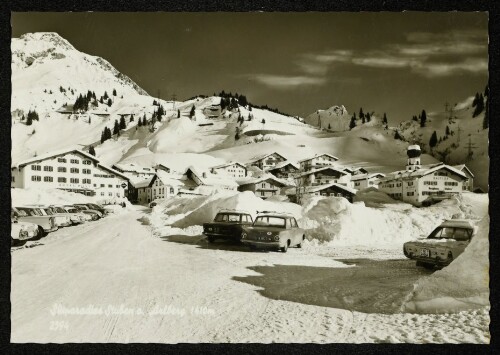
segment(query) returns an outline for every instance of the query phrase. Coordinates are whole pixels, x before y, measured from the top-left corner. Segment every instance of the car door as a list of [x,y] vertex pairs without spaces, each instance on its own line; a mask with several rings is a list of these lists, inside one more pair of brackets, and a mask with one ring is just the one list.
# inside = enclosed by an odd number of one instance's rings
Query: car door
[[297,222],[295,218],[292,217],[292,223],[294,234],[296,238],[296,242],[297,244],[301,243],[304,230],[300,228],[299,227]]

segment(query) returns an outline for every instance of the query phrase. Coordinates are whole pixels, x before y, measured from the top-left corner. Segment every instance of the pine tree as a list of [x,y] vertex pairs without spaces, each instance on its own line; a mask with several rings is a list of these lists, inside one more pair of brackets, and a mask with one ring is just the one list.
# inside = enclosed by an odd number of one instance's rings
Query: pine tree
[[91,122],[91,117],[89,115],[89,122],[88,120],[90,126]]
[[351,118],[351,120],[349,126],[350,130],[352,130],[355,126],[356,128],[356,118],[354,114]]
[[153,105],[156,106],[157,104],[157,102],[154,98],[153,103]]
[[120,119],[119,128],[122,129],[126,129],[126,124],[123,114]]
[[104,143],[105,139],[106,140],[105,136],[106,130],[105,128],[101,134],[101,138],[100,140],[101,144]]
[[178,108],[177,117],[178,118],[180,118],[180,111]]
[[120,126],[117,120],[115,120],[113,131],[113,135],[117,134],[118,132],[119,134]]
[[429,145],[431,149],[435,147],[437,144],[438,140],[436,131],[435,130],[431,136],[429,143]]
[[328,129],[331,130],[331,124],[329,123],[328,125]]
[[420,117],[420,126],[425,128],[427,119],[426,115],[426,111],[424,110],[423,109]]
[[193,105],[190,111],[189,117],[192,118],[195,114],[195,106]]
[[99,101],[102,105],[104,102],[102,95],[99,100]]
[[31,124],[32,126],[32,121],[33,121],[32,117],[33,116],[28,113],[27,118],[26,125],[30,126]]
[[447,124],[445,132],[446,136],[449,136],[450,134],[450,130],[448,125]]
[[113,89],[113,93],[112,91],[113,96],[117,96],[117,93],[115,89]]
[[112,101],[111,98],[108,98],[107,105],[110,106],[112,105]]
[[385,112],[383,118],[383,122],[386,126],[388,123],[387,117]]
[[394,139],[403,140],[403,138],[399,133],[396,129],[396,131],[394,137]]
[[363,110],[361,107],[359,113],[359,118],[363,120],[363,124],[364,122],[364,116],[365,118],[363,111]]
[[94,148],[92,144],[89,148],[89,154],[90,154],[94,156],[96,156],[96,153]]
[[142,120],[139,116],[138,122],[138,126],[141,127],[142,125]]
[[475,94],[477,95],[473,103],[473,108],[475,105],[475,109],[472,116],[473,118],[476,117],[483,112],[484,108],[484,98],[482,93],[480,94]]
[[105,91],[103,96],[106,101],[109,97],[106,91]]
[[147,126],[148,122],[147,124],[147,119],[145,114],[143,118],[143,123],[142,124],[143,126]]
[[366,112],[365,118],[366,116],[366,121],[369,122],[371,121],[371,116],[369,112],[367,114]]

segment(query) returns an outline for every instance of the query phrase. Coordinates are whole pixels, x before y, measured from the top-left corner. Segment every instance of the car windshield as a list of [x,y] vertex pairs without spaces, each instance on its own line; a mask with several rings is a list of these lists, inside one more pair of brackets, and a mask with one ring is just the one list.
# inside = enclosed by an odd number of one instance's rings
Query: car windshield
[[68,208],[67,211],[71,213],[78,213],[78,210],[77,210],[73,208]]
[[98,205],[94,204],[89,204],[87,205],[94,209],[101,209]]
[[89,208],[87,206],[83,205],[77,205],[77,207],[83,210],[88,210]]
[[40,209],[42,213],[42,214],[49,215],[53,215],[54,213],[51,209],[47,208],[43,209]]
[[238,214],[223,213],[219,213],[215,218],[215,220],[213,221],[220,222],[240,222],[240,215]]
[[260,216],[258,217],[257,217],[254,223],[254,226],[267,226],[274,227],[285,228],[285,218],[269,216]]
[[453,239],[459,241],[468,241],[472,237],[473,231],[472,229],[457,227],[437,227],[431,234],[427,239]]
[[26,215],[33,216],[43,216],[43,215],[38,209],[26,208],[18,208],[19,211],[23,211],[28,214]]
[[55,212],[60,213],[67,213],[63,208],[59,207],[54,207],[56,208],[52,208]]

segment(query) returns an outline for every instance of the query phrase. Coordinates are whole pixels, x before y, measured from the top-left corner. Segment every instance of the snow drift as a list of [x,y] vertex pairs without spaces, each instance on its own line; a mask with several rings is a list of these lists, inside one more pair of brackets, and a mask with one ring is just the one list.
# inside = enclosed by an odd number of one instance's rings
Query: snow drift
[[404,311],[416,313],[446,313],[479,308],[489,306],[489,259],[488,255],[489,249],[488,235],[489,231],[489,217],[484,217],[478,225],[478,232],[464,252],[447,267],[434,273],[430,276],[419,280],[403,306]]

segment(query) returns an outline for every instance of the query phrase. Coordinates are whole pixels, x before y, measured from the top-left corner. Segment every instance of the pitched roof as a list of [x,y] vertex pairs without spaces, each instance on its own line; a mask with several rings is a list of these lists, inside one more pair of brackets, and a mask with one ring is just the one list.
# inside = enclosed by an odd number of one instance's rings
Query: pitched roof
[[454,165],[453,167],[458,170],[463,171],[464,169],[467,170],[468,173],[473,177],[474,177],[474,175],[470,169],[464,164],[460,164],[462,165]]
[[134,177],[130,177],[129,180],[130,184],[136,188],[140,188],[147,187],[149,186],[154,176],[143,177],[133,176]]
[[300,175],[301,177],[304,176],[310,175],[314,173],[319,172],[326,170],[333,170],[345,174],[343,175],[347,175],[347,174],[343,169],[332,166],[327,166],[321,168],[315,169],[305,172]]
[[324,154],[316,154],[315,156],[308,158],[300,160],[299,159],[299,163],[306,161],[311,160],[315,158],[325,156],[325,155],[330,157],[334,159],[335,160],[339,160],[339,158],[330,154],[326,153],[322,153]]
[[182,180],[182,175],[176,175],[168,173],[162,170],[158,170],[155,174],[151,180],[149,186],[152,186],[154,182],[157,178],[158,179],[162,182],[162,184],[170,186],[185,186],[185,184]]
[[292,186],[292,185],[285,181],[281,179],[277,178],[271,174],[266,174],[262,176],[257,178],[253,178],[245,180],[240,180],[240,186],[242,186],[252,184],[257,184],[264,181],[271,180],[272,180],[279,184],[283,186]]
[[412,171],[402,170],[393,172],[387,175],[380,180],[385,182],[389,181],[402,179],[407,178],[423,177],[441,169],[445,169],[451,172],[464,178],[466,178],[465,173],[451,166],[447,165],[443,163],[437,163],[439,164],[423,165],[420,169]]
[[235,161],[233,162],[229,162],[215,166],[212,166],[211,169],[217,169],[222,168],[236,164],[239,165],[244,168],[247,169],[245,165],[239,162]]
[[275,169],[279,169],[288,165],[291,165],[297,169],[301,168],[297,165],[298,164],[292,162],[288,160],[285,161],[280,163],[279,163],[273,167],[272,167],[266,170],[268,171],[275,170]]
[[137,164],[131,163],[124,163],[120,164],[114,164],[113,167],[118,170],[118,169],[123,171],[126,172],[132,172],[149,174],[154,175],[155,172],[153,168],[148,168],[136,165]]
[[24,166],[30,164],[59,156],[65,155],[70,153],[74,153],[79,154],[83,156],[96,162],[100,161],[94,156],[77,148],[67,148],[65,149],[57,150],[43,154],[39,155],[35,157],[18,162],[14,165],[19,168]]
[[198,171],[197,169],[191,166],[185,172],[191,171],[201,181],[203,185],[212,186],[221,186],[236,187],[239,185],[231,177],[227,177],[223,175],[218,175],[212,174],[208,172],[204,172],[206,177],[203,176],[203,172]]
[[[305,187],[305,189],[304,193],[312,193],[321,191],[331,187],[335,187],[344,191],[352,194],[356,194],[358,190],[336,183],[329,183],[327,184],[326,184],[310,186]],[[293,188],[292,189],[288,189],[286,192],[287,195],[294,195],[296,194],[296,190],[297,189]]]
[[252,163],[263,159],[271,155],[276,154],[280,156],[281,157],[286,160],[286,158],[282,155],[276,152],[271,152],[266,154],[255,156],[252,159],[251,157],[250,163]]

